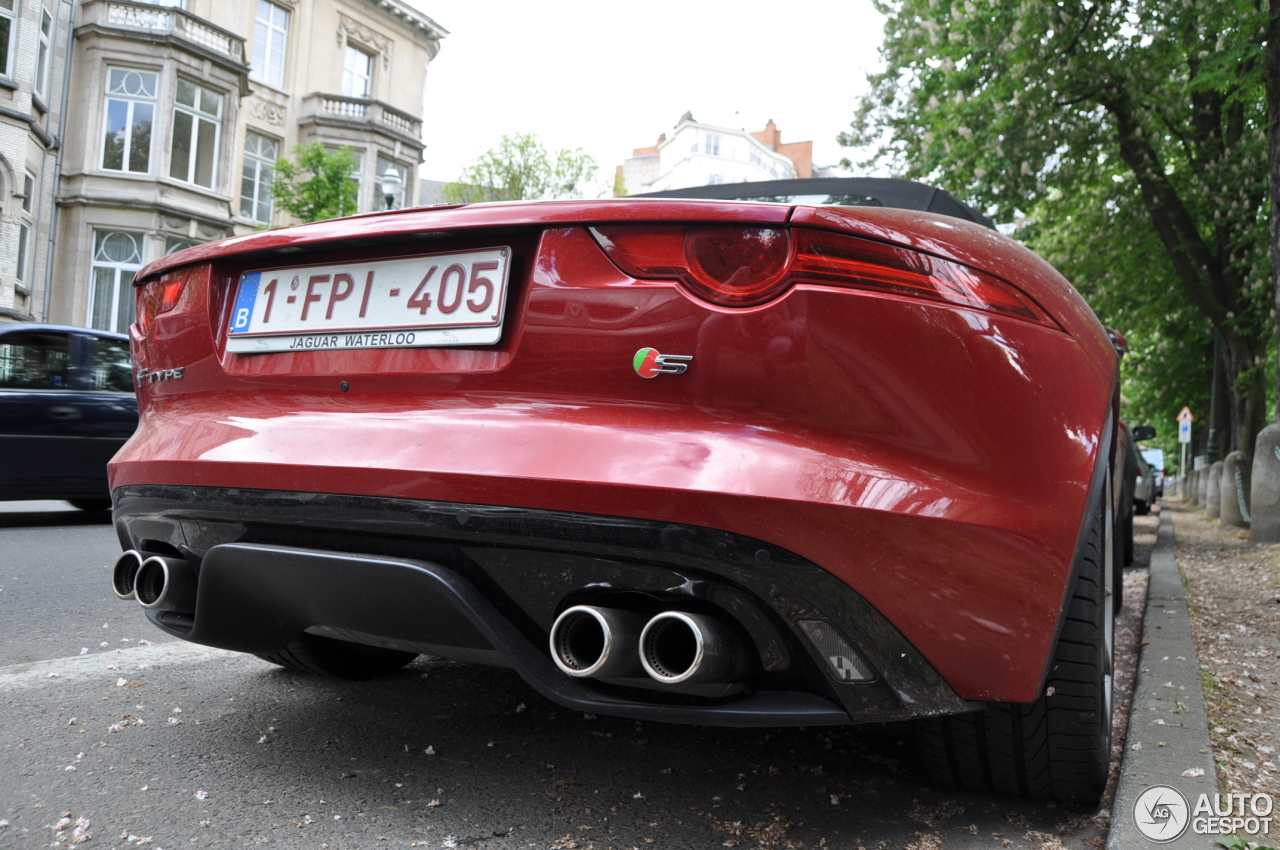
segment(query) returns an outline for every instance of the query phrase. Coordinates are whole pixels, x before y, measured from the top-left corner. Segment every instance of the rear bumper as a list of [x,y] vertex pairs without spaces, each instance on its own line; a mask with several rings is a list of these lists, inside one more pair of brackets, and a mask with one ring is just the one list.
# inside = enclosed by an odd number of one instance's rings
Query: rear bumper
[[[195,612],[148,614],[159,627],[186,640],[241,651],[270,654],[305,630],[354,633],[427,647],[447,647],[478,658],[495,654],[548,698],[576,710],[658,720],[732,726],[824,725],[884,721],[972,710],[900,632],[845,583],[794,553],[749,537],[691,526],[568,512],[383,498],[202,487],[128,486],[115,490],[117,531],[125,547],[184,557],[199,568]],[[749,634],[762,662],[745,693],[719,700],[628,688],[562,675],[547,655],[549,625],[567,600],[590,599],[592,594],[632,594],[717,611]],[[875,669],[871,682],[840,682],[795,624],[803,620],[825,620],[846,637]]]

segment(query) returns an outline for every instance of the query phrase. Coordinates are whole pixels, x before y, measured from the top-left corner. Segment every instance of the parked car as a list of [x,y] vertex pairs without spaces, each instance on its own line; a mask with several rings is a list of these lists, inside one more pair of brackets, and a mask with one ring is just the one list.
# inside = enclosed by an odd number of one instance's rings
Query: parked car
[[1161,449],[1153,448],[1141,449],[1141,453],[1151,468],[1155,479],[1156,498],[1162,498],[1166,471],[1164,453]]
[[704,725],[805,727],[914,719],[924,762],[941,783],[1031,797],[1096,799],[1105,786],[1110,757],[1113,596],[1119,576],[1108,550],[1119,482],[1117,353],[1089,307],[1054,269],[940,190],[899,181],[849,181],[840,184],[839,205],[670,199],[504,203],[398,211],[269,231],[192,248],[156,261],[137,274],[138,322],[130,331],[143,420],[111,465],[116,525],[128,547],[112,574],[117,595],[140,602],[156,627],[189,641],[251,653],[292,669],[346,676],[388,673],[422,653],[513,668],[549,700],[583,712]]
[[[1133,451],[1136,463],[1136,477],[1134,493],[1134,509],[1137,515],[1148,515],[1157,498],[1157,476],[1146,458],[1146,454],[1135,445]],[[1138,426],[1133,429],[1133,436],[1135,443],[1156,438],[1156,429],[1151,426]]]
[[0,500],[64,499],[87,511],[111,507],[106,464],[136,429],[137,417],[127,336],[80,328],[24,323],[0,323],[0,465]]

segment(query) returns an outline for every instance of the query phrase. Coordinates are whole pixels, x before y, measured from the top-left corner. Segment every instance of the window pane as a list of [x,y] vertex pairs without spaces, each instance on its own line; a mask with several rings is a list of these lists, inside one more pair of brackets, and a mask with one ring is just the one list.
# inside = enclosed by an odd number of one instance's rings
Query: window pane
[[25,280],[26,275],[27,255],[27,248],[29,236],[29,228],[27,224],[23,223],[19,225],[19,235],[17,256],[16,271],[15,276],[18,281]]
[[247,155],[243,161],[240,213],[251,218],[255,217],[255,191],[257,176],[257,162]]
[[128,120],[129,102],[121,100],[108,99],[106,113],[104,147],[102,168],[110,170],[124,170],[125,129]]
[[113,299],[116,270],[112,268],[103,268],[99,267],[93,269],[93,302],[90,320],[91,327],[103,330],[111,330],[110,324],[112,313]]
[[187,113],[175,110],[171,160],[170,177],[184,181],[190,181],[190,167],[193,117]]
[[369,94],[372,69],[372,55],[349,45],[345,49],[343,84],[343,94],[352,97],[364,97]]
[[243,162],[240,213],[262,223],[270,224],[272,218],[272,200],[271,188],[275,158],[278,150],[277,141],[248,130],[245,142],[245,154]]
[[91,342],[91,356],[89,380],[90,384],[89,389],[95,391],[122,392],[133,392],[134,388],[128,343],[123,341],[94,338]]
[[141,254],[138,238],[133,234],[124,232],[104,231],[95,231],[95,239],[96,247],[94,258],[95,262],[104,262],[141,265]]
[[116,321],[116,325],[112,330],[122,333],[127,332],[130,325],[134,322],[136,303],[135,294],[131,285],[134,273],[130,271],[121,270],[119,277]]
[[268,65],[267,58],[267,45],[269,38],[269,28],[263,20],[259,19],[255,23],[255,28],[251,61],[251,77],[263,80],[267,79],[266,69]]
[[273,216],[273,201],[272,186],[274,174],[272,167],[265,165],[260,165],[258,175],[258,201],[256,213],[254,217],[259,222],[270,223]]
[[195,107],[197,94],[197,86],[189,81],[180,78],[177,84],[177,94],[176,98],[178,102],[186,106]]
[[108,92],[112,94],[121,94],[137,98],[155,98],[158,74],[127,69],[113,68],[109,70]]
[[199,110],[215,118],[220,117],[222,99],[221,95],[208,89],[202,87],[199,89],[200,99],[200,103]]
[[289,13],[273,3],[262,0],[258,0],[256,8],[253,49],[251,60],[251,76],[277,87],[282,86],[288,22]]
[[281,87],[283,83],[283,77],[286,34],[284,30],[277,29],[272,31],[270,38],[268,83]]
[[11,27],[12,27],[11,19],[6,17],[0,17],[0,73],[9,74],[9,59]]
[[217,149],[217,125],[211,121],[198,120],[198,136],[196,148],[196,166],[194,180],[196,184],[209,188],[213,187],[214,172]]
[[151,144],[151,134],[153,122],[154,105],[149,103],[134,103],[133,108],[131,135],[129,147],[129,171],[134,172],[145,173],[149,171],[149,155]]
[[68,335],[56,333],[8,334],[0,346],[0,388],[11,389],[59,389],[69,385],[70,350]]
[[48,44],[42,41],[39,46],[38,53],[36,75],[36,91],[40,94],[44,94],[46,82],[46,68],[48,61]]

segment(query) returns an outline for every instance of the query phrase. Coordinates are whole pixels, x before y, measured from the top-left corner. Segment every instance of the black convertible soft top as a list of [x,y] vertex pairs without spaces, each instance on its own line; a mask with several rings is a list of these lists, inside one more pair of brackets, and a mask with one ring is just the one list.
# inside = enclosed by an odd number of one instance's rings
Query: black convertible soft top
[[[728,183],[674,189],[628,196],[640,198],[689,198],[723,200],[748,200],[829,204],[855,206],[880,206],[928,212],[959,218],[994,229],[994,223],[987,217],[940,188],[905,179],[856,177],[852,178],[820,178]],[[823,196],[816,200],[808,200],[816,196]]]

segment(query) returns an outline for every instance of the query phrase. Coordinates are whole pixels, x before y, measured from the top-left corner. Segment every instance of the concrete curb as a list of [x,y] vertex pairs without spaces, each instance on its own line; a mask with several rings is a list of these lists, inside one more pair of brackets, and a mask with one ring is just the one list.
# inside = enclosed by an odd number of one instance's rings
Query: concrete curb
[[[1216,794],[1218,790],[1198,662],[1181,577],[1175,558],[1171,512],[1162,510],[1157,542],[1151,555],[1150,578],[1136,685],[1107,843],[1108,850],[1132,850],[1145,847],[1217,849],[1213,836],[1197,835],[1189,828],[1175,841],[1152,842],[1138,830],[1134,808],[1142,792],[1152,785],[1169,785],[1182,793],[1189,805],[1188,818],[1200,794]],[[1184,777],[1184,771],[1198,767],[1204,771],[1200,777]]]

